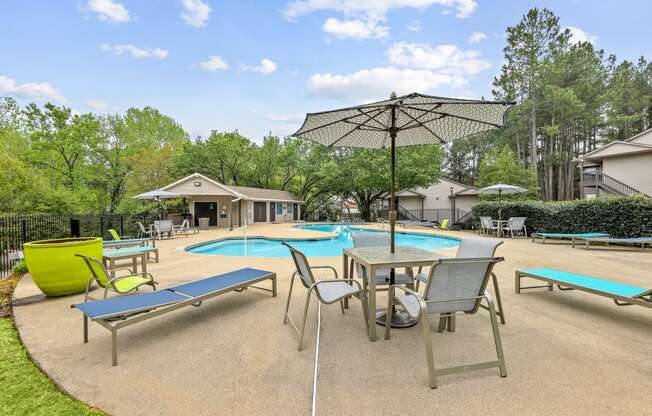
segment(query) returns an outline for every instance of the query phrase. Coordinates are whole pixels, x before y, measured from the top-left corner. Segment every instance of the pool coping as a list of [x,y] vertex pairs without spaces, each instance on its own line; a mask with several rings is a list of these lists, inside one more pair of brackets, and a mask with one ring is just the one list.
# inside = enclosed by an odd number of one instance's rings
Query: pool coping
[[[277,241],[286,242],[299,241],[303,242],[308,241],[332,240],[338,238],[336,233],[320,231],[314,231],[329,234],[322,237],[305,237],[301,238],[281,237],[270,237],[255,235],[247,236],[246,239],[258,239],[270,241]],[[369,229],[360,227],[363,226],[373,225],[376,223],[332,223],[306,223],[294,225],[291,227],[299,229],[307,225],[350,225],[352,230],[361,230],[375,232],[388,232],[388,231]],[[182,252],[193,255],[207,255],[200,253],[195,253],[188,251],[195,248],[209,244],[232,240],[242,240],[246,238],[242,236],[229,236],[190,245],[182,248]],[[442,235],[437,233],[427,233],[416,231],[394,231],[398,234],[407,234],[441,238],[458,241],[463,240],[459,237]],[[253,258],[268,258],[263,256],[245,256]],[[335,255],[333,256],[321,256],[324,257],[337,257],[341,255]],[[450,248],[448,247],[442,247],[434,250]],[[234,257],[225,255],[221,257]]]

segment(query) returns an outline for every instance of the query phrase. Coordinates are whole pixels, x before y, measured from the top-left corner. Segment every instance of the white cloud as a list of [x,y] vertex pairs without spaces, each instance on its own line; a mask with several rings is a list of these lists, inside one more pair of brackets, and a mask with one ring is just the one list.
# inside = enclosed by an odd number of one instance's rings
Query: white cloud
[[86,105],[93,110],[98,111],[105,111],[109,109],[111,107],[104,101],[99,99],[93,98],[91,98],[86,101]]
[[378,20],[372,19],[364,19],[342,20],[330,17],[323,23],[323,31],[339,39],[351,38],[353,39],[386,38],[389,34],[389,27],[382,25]]
[[316,73],[311,76],[308,82],[308,88],[312,94],[326,98],[358,103],[388,98],[392,90],[400,95],[415,92],[427,92],[439,87],[448,86],[455,88],[464,87],[467,83],[465,79],[459,76],[448,74],[437,73],[427,70],[402,69],[393,67],[379,67],[370,69],[365,69],[349,74]]
[[409,23],[411,24],[408,24],[407,29],[413,32],[419,32],[421,29],[421,24],[419,20],[413,20]]
[[434,47],[426,44],[422,44],[403,42],[399,42],[390,46],[387,52],[390,63],[401,66],[422,69],[437,70],[443,73],[456,74],[476,74],[491,67],[486,60],[482,59],[480,51],[472,50],[464,51],[460,49],[455,45],[441,45]]
[[103,44],[100,48],[103,51],[112,53],[116,55],[130,54],[134,58],[138,59],[145,58],[165,59],[169,54],[167,50],[159,48],[143,48],[130,44],[111,45],[107,44]]
[[590,35],[590,34],[576,27],[571,26],[564,28],[569,30],[571,36],[569,41],[574,44],[581,42],[585,42],[596,43],[598,37],[594,35]]
[[88,9],[97,15],[98,19],[111,22],[112,23],[125,23],[130,21],[129,13],[123,4],[115,2],[112,0],[88,0],[87,5]]
[[269,74],[275,72],[277,69],[277,65],[272,61],[266,58],[263,58],[258,66],[254,67],[253,71],[265,74]]
[[349,15],[366,15],[366,16],[379,19],[384,17],[390,10],[404,8],[415,8],[419,10],[423,10],[433,5],[439,5],[448,8],[455,8],[457,12],[457,17],[462,18],[468,17],[473,14],[477,6],[476,0],[293,0],[288,3],[283,13],[285,18],[289,20],[318,11],[330,10]]
[[200,68],[207,71],[214,72],[220,70],[227,70],[229,67],[227,63],[219,56],[215,55],[211,55],[207,61],[202,62],[199,64]]
[[482,41],[487,39],[487,35],[485,33],[479,32],[473,32],[469,38],[468,41],[472,44],[477,44],[481,42]]
[[199,28],[206,26],[212,9],[208,4],[201,0],[182,0],[182,6],[184,10],[181,15],[182,19],[189,25]]
[[0,75],[0,95],[5,94],[20,98],[37,99],[42,99],[62,103],[66,101],[59,90],[47,83],[29,83],[19,84],[13,79],[3,75]]

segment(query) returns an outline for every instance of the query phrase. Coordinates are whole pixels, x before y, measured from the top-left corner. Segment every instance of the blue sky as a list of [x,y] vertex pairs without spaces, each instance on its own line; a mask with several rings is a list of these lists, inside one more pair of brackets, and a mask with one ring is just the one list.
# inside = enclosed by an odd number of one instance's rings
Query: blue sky
[[176,119],[192,136],[205,135],[213,129],[222,131],[236,129],[256,142],[269,132],[282,136],[298,129],[304,114],[387,97],[393,89],[398,93],[418,92],[458,97],[491,98],[491,82],[501,64],[505,27],[516,24],[531,6],[548,7],[560,16],[562,27],[571,27],[576,38],[589,41],[622,59],[652,58],[652,29],[647,21],[652,13],[652,2],[645,0],[596,1],[418,0],[300,0],[296,1],[210,0],[29,0],[0,0],[0,95],[16,96],[20,103],[53,101],[71,107],[77,112],[120,113],[129,107],[151,105]]

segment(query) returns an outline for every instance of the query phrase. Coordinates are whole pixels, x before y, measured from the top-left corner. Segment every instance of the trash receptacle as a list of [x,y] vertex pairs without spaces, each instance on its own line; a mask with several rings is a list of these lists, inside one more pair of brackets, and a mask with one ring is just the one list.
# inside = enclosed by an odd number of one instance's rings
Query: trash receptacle
[[209,228],[209,218],[198,218],[198,225],[200,230],[208,230]]

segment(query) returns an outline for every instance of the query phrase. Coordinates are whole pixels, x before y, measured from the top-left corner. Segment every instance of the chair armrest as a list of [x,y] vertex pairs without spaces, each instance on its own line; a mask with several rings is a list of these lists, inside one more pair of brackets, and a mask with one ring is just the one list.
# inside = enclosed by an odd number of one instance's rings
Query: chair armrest
[[315,282],[311,287],[314,287],[324,283],[348,282],[352,282],[353,283],[357,286],[360,291],[362,291],[362,288],[360,284],[357,280],[353,279],[327,279],[323,280],[320,280]]
[[338,275],[337,271],[334,267],[326,265],[322,266],[310,266],[310,269],[328,269],[332,270],[334,274],[336,279],[338,279]]
[[124,271],[128,271],[129,273],[129,275],[133,275],[134,273],[132,269],[130,268],[125,267],[121,267],[121,268],[110,269],[109,271],[111,272]]

